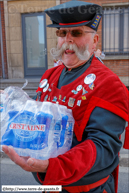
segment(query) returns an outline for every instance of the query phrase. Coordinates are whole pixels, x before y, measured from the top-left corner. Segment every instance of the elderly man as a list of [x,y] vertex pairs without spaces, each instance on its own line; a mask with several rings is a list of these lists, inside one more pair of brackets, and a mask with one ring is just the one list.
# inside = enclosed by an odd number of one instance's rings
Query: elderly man
[[128,118],[128,102],[126,89],[117,76],[112,72],[93,55],[98,42],[98,35],[96,32],[102,15],[102,11],[99,5],[78,1],[71,1],[46,10],[45,11],[50,17],[53,23],[48,26],[57,28],[56,34],[58,37],[58,46],[50,51],[55,59],[61,59],[63,64],[50,69],[42,76],[41,81],[46,81],[48,86],[44,86],[45,89],[40,87],[37,89],[39,101],[44,101],[45,100],[53,103],[57,102],[61,105],[65,105],[72,110],[75,122],[72,144],[71,150],[55,158],[51,158],[48,160],[37,160],[32,158],[26,159],[19,157],[13,149],[3,146],[4,151],[13,161],[24,169],[24,170],[34,172],[35,177],[42,185],[62,185],[63,189],[62,192],[79,193],[89,192],[100,193],[114,193],[117,189],[117,185],[114,185],[114,178],[112,173],[118,165],[119,161],[118,154],[123,143],[118,139],[125,128],[125,124]]

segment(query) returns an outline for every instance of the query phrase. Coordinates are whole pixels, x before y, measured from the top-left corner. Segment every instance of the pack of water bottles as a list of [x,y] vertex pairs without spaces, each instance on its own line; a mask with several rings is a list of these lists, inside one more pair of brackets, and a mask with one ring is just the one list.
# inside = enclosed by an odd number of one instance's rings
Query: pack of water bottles
[[0,112],[1,118],[0,122],[1,126],[1,140],[0,144],[3,145],[12,146],[15,150],[20,156],[29,156],[38,159],[44,160],[50,158],[57,157],[57,156],[66,152],[70,149],[72,142],[73,131],[74,123],[74,119],[72,115],[72,111],[65,106],[57,104],[54,104],[50,102],[42,102],[36,101],[30,98],[21,88],[17,87],[13,87],[11,86],[0,92],[1,101],[0,106]]

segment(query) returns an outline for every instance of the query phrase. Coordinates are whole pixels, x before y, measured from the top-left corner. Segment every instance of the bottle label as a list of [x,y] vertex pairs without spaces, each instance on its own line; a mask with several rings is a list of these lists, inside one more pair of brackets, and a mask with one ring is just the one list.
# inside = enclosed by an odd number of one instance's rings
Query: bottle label
[[4,145],[11,145],[14,147],[23,148],[23,149],[27,148],[37,150],[42,149],[48,146],[48,137],[50,125],[52,118],[52,116],[48,114],[42,113],[40,115],[34,116],[34,113],[28,112],[26,111],[19,114],[16,112],[13,111],[9,113],[10,117],[10,121],[8,125],[7,132],[3,135],[2,140]]

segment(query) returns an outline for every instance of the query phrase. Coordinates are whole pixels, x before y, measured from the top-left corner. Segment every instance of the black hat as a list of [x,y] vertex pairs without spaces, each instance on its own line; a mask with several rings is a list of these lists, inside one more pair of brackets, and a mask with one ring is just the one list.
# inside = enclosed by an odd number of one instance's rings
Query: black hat
[[52,24],[48,25],[48,27],[52,27],[59,28],[64,27],[62,28],[69,27],[74,27],[81,26],[85,25],[97,31],[97,29],[99,25],[100,20],[102,16],[102,7],[96,4],[80,1],[70,1],[65,3],[46,9],[45,12],[50,18],[52,20]]

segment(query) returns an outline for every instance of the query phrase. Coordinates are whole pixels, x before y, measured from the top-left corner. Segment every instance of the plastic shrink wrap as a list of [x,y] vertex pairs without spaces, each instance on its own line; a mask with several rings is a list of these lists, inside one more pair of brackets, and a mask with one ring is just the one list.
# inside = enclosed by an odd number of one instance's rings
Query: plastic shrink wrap
[[6,88],[5,90],[0,92],[1,101],[0,106],[0,111],[1,119],[0,123],[1,127],[1,147],[3,145],[12,146],[15,150],[20,156],[29,156],[38,159],[44,160],[49,158],[56,157],[59,155],[64,153],[70,149],[72,141],[73,130],[74,124],[74,119],[72,115],[72,111],[65,106],[48,102],[39,102],[32,99],[20,88],[11,86]]

